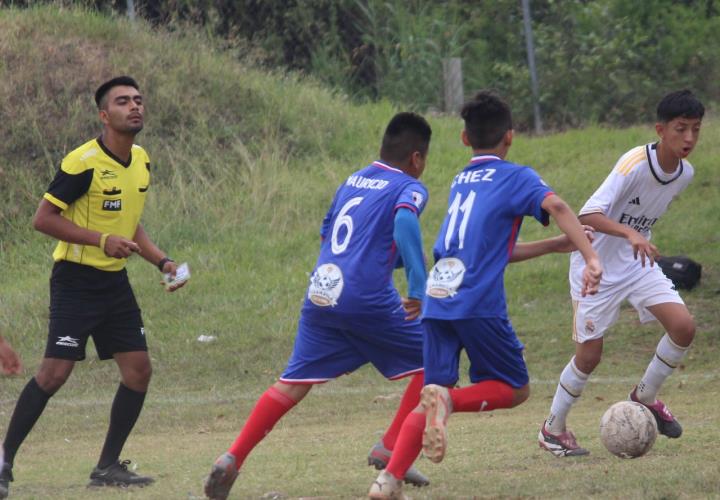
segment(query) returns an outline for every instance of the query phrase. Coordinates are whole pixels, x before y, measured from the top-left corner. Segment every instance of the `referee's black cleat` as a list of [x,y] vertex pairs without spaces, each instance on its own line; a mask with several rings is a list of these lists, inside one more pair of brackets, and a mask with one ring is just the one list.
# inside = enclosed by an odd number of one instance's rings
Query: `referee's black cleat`
[[5,463],[0,466],[0,499],[4,499],[8,497],[9,491],[9,482],[13,481],[12,470],[10,464]]
[[87,487],[117,486],[118,487],[141,486],[151,485],[154,481],[153,477],[141,476],[127,469],[131,460],[125,460],[116,462],[106,468],[95,467],[90,476],[90,482]]

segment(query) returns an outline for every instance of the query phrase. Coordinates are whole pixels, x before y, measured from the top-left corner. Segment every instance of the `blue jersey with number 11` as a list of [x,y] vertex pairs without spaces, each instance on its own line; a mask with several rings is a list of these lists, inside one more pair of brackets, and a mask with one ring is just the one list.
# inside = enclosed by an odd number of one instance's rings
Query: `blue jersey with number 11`
[[485,317],[507,317],[503,277],[505,268],[513,251],[524,216],[532,216],[547,226],[550,217],[541,207],[542,202],[552,191],[532,168],[514,164],[490,155],[473,157],[470,164],[454,178],[449,195],[448,210],[433,250],[436,263],[428,275],[423,317],[438,319],[459,319]]
[[371,316],[394,311],[401,305],[400,297],[393,283],[392,274],[398,258],[393,236],[395,211],[402,207],[407,208],[420,215],[428,197],[426,188],[420,181],[383,162],[377,161],[351,175],[338,189],[321,228],[322,243],[320,253],[311,279],[302,313],[307,319],[319,321],[337,319],[338,315]]

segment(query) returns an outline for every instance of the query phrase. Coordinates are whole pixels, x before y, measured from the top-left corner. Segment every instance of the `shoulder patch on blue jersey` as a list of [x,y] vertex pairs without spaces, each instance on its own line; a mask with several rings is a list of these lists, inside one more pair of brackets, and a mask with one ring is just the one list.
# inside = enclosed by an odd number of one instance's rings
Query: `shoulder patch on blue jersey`
[[415,191],[412,191],[412,200],[416,207],[421,208],[423,203],[424,203],[424,197],[423,193]]

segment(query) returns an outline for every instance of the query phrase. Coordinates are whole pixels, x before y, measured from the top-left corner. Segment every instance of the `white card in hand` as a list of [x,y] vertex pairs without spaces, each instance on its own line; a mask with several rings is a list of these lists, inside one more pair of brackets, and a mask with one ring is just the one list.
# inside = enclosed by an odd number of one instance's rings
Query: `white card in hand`
[[167,289],[171,288],[183,283],[190,278],[190,272],[189,267],[187,263],[183,263],[178,266],[174,279],[170,273],[164,273],[164,279]]

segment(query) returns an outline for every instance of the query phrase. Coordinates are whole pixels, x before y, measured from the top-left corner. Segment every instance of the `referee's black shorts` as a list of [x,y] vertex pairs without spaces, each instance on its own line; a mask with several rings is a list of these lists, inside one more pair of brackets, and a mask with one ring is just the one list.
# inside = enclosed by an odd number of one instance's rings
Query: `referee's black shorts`
[[85,359],[85,350],[88,337],[92,336],[98,356],[102,360],[112,358],[115,353],[139,351],[147,351],[147,347],[141,313],[130,285],[126,270],[116,271],[102,271],[93,267],[65,261],[58,261],[53,267],[50,282],[50,311],[49,334],[45,353],[45,357],[77,361]]

